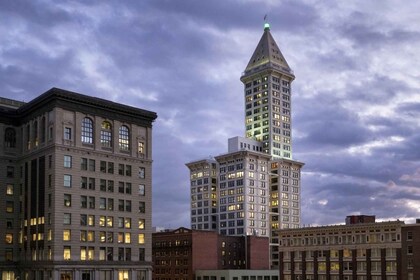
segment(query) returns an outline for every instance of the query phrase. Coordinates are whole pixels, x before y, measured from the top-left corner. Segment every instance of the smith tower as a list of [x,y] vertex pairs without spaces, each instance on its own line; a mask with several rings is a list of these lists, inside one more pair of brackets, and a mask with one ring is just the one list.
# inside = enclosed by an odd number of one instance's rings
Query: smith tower
[[301,168],[305,164],[292,159],[292,151],[291,84],[295,77],[293,72],[284,57],[270,32],[270,27],[267,22],[264,27],[264,32],[241,78],[244,85],[246,138],[254,139],[261,144],[262,152],[271,156],[270,167],[268,171],[269,180],[268,206],[270,225],[270,254],[271,268],[279,267],[279,259],[278,250],[279,240],[277,234],[277,229],[290,228],[299,228],[301,221]]
[[262,143],[262,151],[276,158],[292,159],[291,117],[291,83],[295,77],[292,71],[271,34],[269,24],[266,22],[263,34],[241,78],[245,88],[245,119],[246,137],[254,139]]

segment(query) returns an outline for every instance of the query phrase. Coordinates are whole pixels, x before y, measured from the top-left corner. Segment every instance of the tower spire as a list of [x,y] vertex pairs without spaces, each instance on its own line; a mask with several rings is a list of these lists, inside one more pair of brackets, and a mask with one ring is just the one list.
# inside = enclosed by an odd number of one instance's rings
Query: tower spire
[[269,32],[270,28],[270,24],[269,24],[267,19],[268,17],[267,13],[264,17],[264,31],[268,30]]

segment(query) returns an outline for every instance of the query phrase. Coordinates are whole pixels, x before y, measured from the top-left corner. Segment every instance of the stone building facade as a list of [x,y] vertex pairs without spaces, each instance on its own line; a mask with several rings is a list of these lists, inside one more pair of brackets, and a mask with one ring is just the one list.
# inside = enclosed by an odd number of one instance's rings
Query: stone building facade
[[7,99],[0,99],[0,182],[3,192],[0,204],[4,218],[0,220],[1,235],[4,241],[0,246],[0,267],[3,279],[93,279],[151,279],[151,222],[152,122],[157,118],[156,113],[56,88],[53,88],[28,103],[21,103]]

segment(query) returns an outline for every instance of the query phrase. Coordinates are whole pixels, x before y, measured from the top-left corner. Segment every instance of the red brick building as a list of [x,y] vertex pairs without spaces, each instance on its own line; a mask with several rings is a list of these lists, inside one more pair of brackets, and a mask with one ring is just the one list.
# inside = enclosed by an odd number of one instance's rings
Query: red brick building
[[193,280],[195,271],[197,270],[244,269],[269,269],[269,239],[265,237],[249,236],[223,236],[214,231],[191,230],[186,228],[181,228],[171,231],[153,233],[152,241],[153,261],[153,280]]
[[401,280],[413,280],[420,279],[420,222],[419,218],[415,224],[410,224],[402,226],[401,230],[402,240],[402,244],[401,248],[402,252],[401,264],[402,270],[402,275]]

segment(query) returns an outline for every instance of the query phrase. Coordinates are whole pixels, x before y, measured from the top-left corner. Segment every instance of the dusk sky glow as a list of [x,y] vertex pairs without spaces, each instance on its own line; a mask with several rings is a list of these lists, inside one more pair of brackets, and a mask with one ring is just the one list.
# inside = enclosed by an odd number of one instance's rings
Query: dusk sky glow
[[412,223],[420,214],[420,1],[385,0],[381,1],[262,0],[202,1],[187,0],[119,1],[81,1],[0,1],[0,96],[28,102],[53,86],[157,112],[158,116],[153,128],[153,225],[168,228],[189,227],[189,173],[185,163],[227,152],[227,138],[245,135],[243,85],[239,79],[263,33],[264,17],[267,13],[273,36],[296,77],[292,85],[292,130],[294,159],[305,163],[302,173],[302,223],[316,225],[343,223],[345,216],[353,214],[376,215],[379,220],[403,220]]

